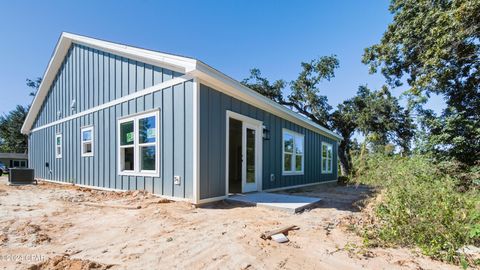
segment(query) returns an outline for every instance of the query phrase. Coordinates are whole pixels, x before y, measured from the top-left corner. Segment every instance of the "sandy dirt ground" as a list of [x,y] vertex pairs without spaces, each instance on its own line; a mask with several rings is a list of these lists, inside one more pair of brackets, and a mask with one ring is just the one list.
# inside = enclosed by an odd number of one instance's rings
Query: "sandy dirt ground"
[[[221,202],[197,208],[187,203],[177,202],[167,202],[149,194],[138,192],[116,193],[48,183],[28,186],[8,186],[5,177],[0,177],[0,269],[362,269],[454,269],[454,266],[431,260],[410,249],[403,248],[393,249],[367,249],[362,246],[362,239],[350,231],[341,223],[346,217],[363,214],[354,205],[371,191],[364,187],[318,186],[297,190],[293,193],[319,197],[324,200],[314,208],[299,214],[291,214],[280,211]],[[301,228],[288,234],[289,242],[281,244],[260,238],[260,233],[288,225],[296,225]],[[110,207],[99,207],[93,204],[102,204]]]

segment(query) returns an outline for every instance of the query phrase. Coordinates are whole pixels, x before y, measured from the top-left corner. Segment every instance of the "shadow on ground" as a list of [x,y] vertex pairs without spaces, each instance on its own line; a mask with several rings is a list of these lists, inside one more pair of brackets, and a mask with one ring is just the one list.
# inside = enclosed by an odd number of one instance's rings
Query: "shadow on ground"
[[[302,196],[320,198],[320,202],[311,205],[306,209],[323,208],[333,208],[339,210],[355,212],[359,212],[364,205],[365,200],[375,195],[375,188],[363,185],[339,185],[336,183],[329,183],[327,184],[322,184],[306,187],[285,190],[276,192],[274,193],[298,196]],[[228,201],[213,202],[198,206],[205,209],[230,209],[244,207],[256,207],[249,204],[238,202]]]
[[312,186],[279,191],[276,193],[320,198],[323,199],[312,208],[334,208],[340,210],[359,212],[364,205],[365,200],[373,196],[376,192],[374,188],[364,185],[339,185],[336,183],[330,183],[326,184],[321,184]]

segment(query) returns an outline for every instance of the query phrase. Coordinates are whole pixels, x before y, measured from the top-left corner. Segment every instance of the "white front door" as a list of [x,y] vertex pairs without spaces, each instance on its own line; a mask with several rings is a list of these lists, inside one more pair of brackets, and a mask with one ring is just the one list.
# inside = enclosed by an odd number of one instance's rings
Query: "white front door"
[[242,131],[242,192],[252,192],[258,190],[258,185],[261,174],[259,166],[260,160],[261,133],[261,129],[258,125],[254,125],[243,120]]

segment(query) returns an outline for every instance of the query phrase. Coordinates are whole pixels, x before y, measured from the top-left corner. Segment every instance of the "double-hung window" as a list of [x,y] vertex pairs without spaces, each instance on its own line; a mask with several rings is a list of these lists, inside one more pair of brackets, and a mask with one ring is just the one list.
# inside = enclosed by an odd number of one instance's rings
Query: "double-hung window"
[[324,142],[322,142],[322,173],[332,173],[333,165],[333,161],[332,163],[333,158],[332,151],[332,145]]
[[63,142],[62,138],[62,134],[56,134],[55,137],[55,154],[56,158],[62,158],[62,146]]
[[159,151],[159,111],[149,113],[141,114],[121,119],[118,121],[119,141],[119,163],[119,175],[134,175],[157,176],[159,175],[159,166],[160,162]]
[[283,132],[283,175],[294,174],[303,174],[304,168],[304,135],[288,130],[284,129]]
[[81,130],[81,154],[84,158],[85,157],[93,156],[93,127],[91,126],[89,127],[83,127]]

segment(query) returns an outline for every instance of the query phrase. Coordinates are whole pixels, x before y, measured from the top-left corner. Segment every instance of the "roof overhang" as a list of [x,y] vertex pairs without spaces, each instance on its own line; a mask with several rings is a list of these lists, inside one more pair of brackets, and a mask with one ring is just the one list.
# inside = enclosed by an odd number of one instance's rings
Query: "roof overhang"
[[0,153],[0,159],[28,159],[28,155],[25,153]]
[[86,46],[106,52],[143,62],[149,64],[170,69],[182,73],[187,73],[194,69],[196,61],[195,59],[179,56],[143,49],[82,36],[69,33],[63,32],[60,37],[43,77],[42,81],[32,103],[21,130],[22,134],[28,134],[30,131],[43,103],[56,76],[72,43]]
[[204,63],[200,61],[197,61],[197,66],[190,74],[199,78],[202,82],[226,93],[229,95],[263,110],[278,116],[317,133],[320,133],[335,140],[339,141],[343,140],[343,137],[336,133],[308,119],[284,106],[279,104],[251,89],[243,85],[236,80],[224,74]]
[[52,84],[59,69],[60,69],[66,55],[72,43],[74,43],[135,60],[149,64],[170,69],[184,74],[188,74],[199,78],[200,82],[213,87],[229,95],[287,120],[338,141],[343,139],[340,135],[321,126],[291,110],[246,87],[234,79],[226,75],[202,62],[192,58],[184,57],[138,48],[96,39],[64,32],[60,37],[51,59],[46,70],[41,84],[36,94],[21,130],[24,135],[29,133]]

